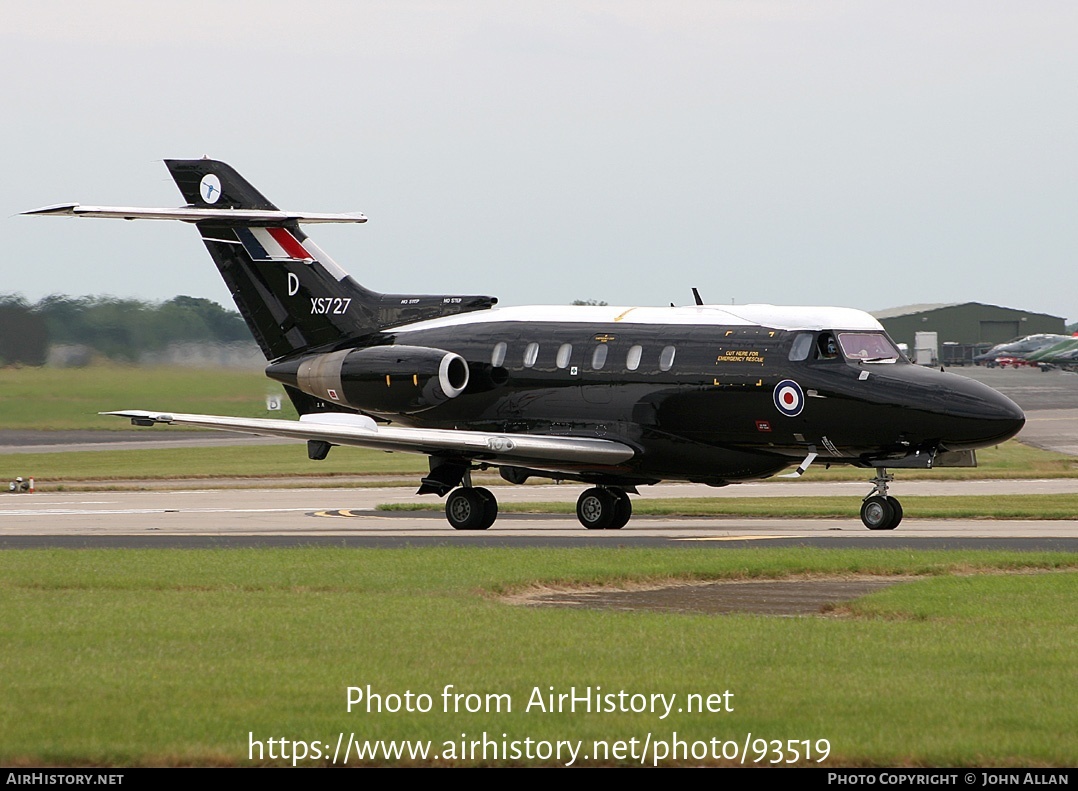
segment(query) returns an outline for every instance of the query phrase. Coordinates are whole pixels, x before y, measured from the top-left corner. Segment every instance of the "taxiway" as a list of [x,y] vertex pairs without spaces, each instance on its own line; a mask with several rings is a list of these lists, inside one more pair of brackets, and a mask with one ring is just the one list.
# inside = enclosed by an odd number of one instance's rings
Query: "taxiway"
[[[0,499],[0,547],[51,546],[236,546],[335,544],[386,546],[457,543],[505,546],[688,545],[758,542],[822,546],[911,546],[1048,549],[1078,551],[1078,520],[905,520],[896,532],[867,532],[856,517],[836,519],[717,517],[636,517],[620,531],[587,531],[570,515],[503,514],[492,529],[477,534],[451,530],[440,511],[392,512],[375,510],[380,503],[432,502],[432,497],[418,497],[411,488],[373,488],[369,489],[267,489],[62,493],[6,496]],[[702,486],[671,484],[648,488],[642,498],[829,495],[849,497],[854,504],[865,493],[865,483],[799,483],[751,483],[717,490]],[[909,481],[902,486],[902,494],[982,494],[1078,492],[1078,479],[1023,481]],[[574,502],[580,487],[548,485],[493,487],[500,502],[549,501]]]

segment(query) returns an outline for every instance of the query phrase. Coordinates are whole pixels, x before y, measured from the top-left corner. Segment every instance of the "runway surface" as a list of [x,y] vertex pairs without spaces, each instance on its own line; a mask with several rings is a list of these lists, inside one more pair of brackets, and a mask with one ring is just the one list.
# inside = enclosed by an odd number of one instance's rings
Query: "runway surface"
[[[414,489],[387,488],[383,489],[317,489],[71,493],[12,495],[0,498],[0,548],[52,546],[156,547],[345,545],[358,546],[476,545],[491,546],[723,546],[766,545],[963,548],[1006,548],[1078,551],[1078,521],[904,520],[898,531],[867,531],[857,519],[764,519],[737,517],[685,518],[637,516],[621,531],[587,531],[571,516],[502,514],[492,529],[479,533],[452,531],[441,512],[381,512],[374,509],[381,503],[432,502],[432,498],[415,496]],[[853,505],[866,493],[865,483],[758,483],[716,490],[694,485],[650,486],[644,498],[706,496],[784,496],[825,494],[850,497]],[[1078,480],[913,482],[901,486],[902,494],[979,494],[1077,492]],[[501,503],[532,501],[576,502],[579,486],[505,486],[492,489]]]

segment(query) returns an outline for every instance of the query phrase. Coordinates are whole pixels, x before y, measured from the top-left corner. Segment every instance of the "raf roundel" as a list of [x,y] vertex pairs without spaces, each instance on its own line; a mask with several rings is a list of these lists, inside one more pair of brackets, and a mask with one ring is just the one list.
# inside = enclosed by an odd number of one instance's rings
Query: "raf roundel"
[[804,405],[804,395],[800,386],[794,380],[783,380],[776,385],[773,393],[773,397],[776,408],[784,415],[788,417],[795,417],[802,412]]
[[202,198],[206,203],[211,204],[216,203],[221,195],[221,185],[217,176],[213,174],[206,174],[202,179],[200,183],[200,193]]

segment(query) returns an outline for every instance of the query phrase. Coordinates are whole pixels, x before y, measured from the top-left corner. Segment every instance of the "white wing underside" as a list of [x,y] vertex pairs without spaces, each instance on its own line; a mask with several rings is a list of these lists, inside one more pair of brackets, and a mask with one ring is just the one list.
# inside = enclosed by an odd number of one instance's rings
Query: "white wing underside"
[[509,434],[475,431],[380,426],[367,416],[338,413],[329,413],[303,416],[300,421],[157,412],[138,409],[101,413],[127,418],[147,424],[158,423],[239,432],[301,440],[311,440],[391,451],[455,455],[496,465],[513,465],[553,471],[615,466],[632,459],[636,452],[630,447],[615,441],[596,438]]

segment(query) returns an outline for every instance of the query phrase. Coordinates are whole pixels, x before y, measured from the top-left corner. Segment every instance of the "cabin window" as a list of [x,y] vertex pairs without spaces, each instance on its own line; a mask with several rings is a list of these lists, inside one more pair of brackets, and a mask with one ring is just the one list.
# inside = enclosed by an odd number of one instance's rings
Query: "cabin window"
[[500,367],[504,364],[507,348],[506,342],[499,342],[493,347],[491,358],[491,365],[494,367]]
[[676,350],[674,346],[665,346],[660,354],[659,363],[660,370],[665,371],[669,371],[673,364]]
[[559,348],[556,357],[556,364],[559,369],[563,369],[568,366],[572,352],[572,344],[564,343]]
[[530,368],[534,366],[538,356],[539,348],[539,344],[535,342],[530,342],[525,349],[523,359],[523,363],[526,368]]
[[801,333],[796,335],[790,350],[788,359],[791,361],[802,361],[807,359],[811,350],[813,337],[812,333]]
[[642,356],[642,346],[638,345],[633,345],[628,351],[626,359],[626,366],[628,370],[633,371],[637,370],[640,364]]
[[595,347],[592,357],[592,368],[595,370],[599,370],[603,368],[607,358],[609,347],[605,344],[600,344]]

